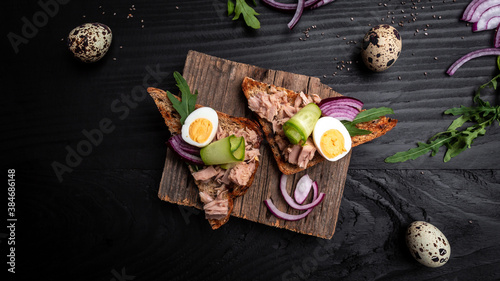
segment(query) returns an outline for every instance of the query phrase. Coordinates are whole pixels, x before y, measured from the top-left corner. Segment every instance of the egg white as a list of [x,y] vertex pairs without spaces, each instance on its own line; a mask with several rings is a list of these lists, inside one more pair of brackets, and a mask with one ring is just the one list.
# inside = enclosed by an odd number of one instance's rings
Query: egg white
[[[195,110],[186,118],[181,130],[181,134],[184,141],[191,145],[198,147],[203,147],[208,145],[214,138],[216,134],[218,127],[218,116],[215,110],[209,107],[202,107]],[[192,123],[199,118],[204,118],[208,120],[212,123],[212,130],[207,140],[203,143],[199,143],[191,139],[189,132],[189,128]]]
[[[316,147],[319,153],[326,159],[330,161],[336,161],[342,158],[349,153],[351,148],[352,144],[351,138],[349,133],[345,127],[338,119],[331,117],[321,117],[316,123],[313,132],[313,140]],[[332,158],[328,158],[323,152],[320,144],[321,138],[326,131],[331,129],[336,129],[341,133],[344,138],[344,148],[347,150],[341,154],[337,156]]]

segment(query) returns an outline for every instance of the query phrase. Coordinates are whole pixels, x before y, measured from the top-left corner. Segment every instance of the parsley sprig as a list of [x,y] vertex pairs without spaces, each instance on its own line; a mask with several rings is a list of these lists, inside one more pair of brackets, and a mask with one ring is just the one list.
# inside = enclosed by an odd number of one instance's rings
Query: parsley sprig
[[[232,0],[228,0],[227,7],[228,5],[228,16],[231,16],[234,12],[234,16],[232,20],[237,20],[242,14],[246,25],[254,29],[260,29],[260,23],[256,16],[256,15],[260,15],[244,0],[237,0],[234,3]],[[255,0],[252,0],[254,6],[256,6]]]
[[[481,99],[480,96],[481,90],[491,86],[496,91],[500,74],[478,88],[473,99],[475,105],[470,107],[461,106],[458,108],[450,108],[443,113],[455,116],[461,115],[452,122],[446,131],[437,134],[430,138],[427,143],[417,142],[418,146],[407,151],[397,153],[385,159],[385,162],[392,163],[403,162],[409,160],[413,160],[431,151],[431,156],[435,156],[438,152],[441,146],[446,146],[446,151],[443,161],[447,162],[471,146],[473,142],[477,137],[485,135],[487,127],[491,125],[496,121],[500,122],[500,105],[493,106],[488,102]],[[460,130],[467,122],[472,123],[472,125],[464,129]],[[497,59],[497,66],[500,71],[500,55]]]
[[188,115],[195,110],[195,106],[198,94],[198,92],[196,89],[194,94],[192,94],[186,81],[179,72],[175,71],[174,73],[174,77],[177,83],[177,86],[181,92],[181,98],[180,102],[171,92],[167,91],[167,96],[172,103],[173,106],[180,115],[181,116],[180,120],[181,124],[183,124]]

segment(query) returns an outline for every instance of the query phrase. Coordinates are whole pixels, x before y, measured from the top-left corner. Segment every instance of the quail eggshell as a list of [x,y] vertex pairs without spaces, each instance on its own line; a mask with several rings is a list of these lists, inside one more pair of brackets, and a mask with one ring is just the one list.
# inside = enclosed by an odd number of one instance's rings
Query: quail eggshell
[[449,260],[451,252],[450,244],[444,234],[436,227],[428,222],[420,221],[415,221],[409,225],[406,235],[406,243],[413,257],[420,263],[429,267],[439,267],[445,264]]
[[383,25],[378,25],[369,30],[367,34],[364,36],[361,54],[364,63],[371,71],[380,72],[386,70],[394,64],[400,55],[402,48],[402,40],[398,31],[393,27],[384,23]]
[[68,47],[75,57],[86,63],[91,63],[99,60],[108,52],[112,39],[112,31],[107,25],[100,23],[85,23],[73,29],[68,36]]

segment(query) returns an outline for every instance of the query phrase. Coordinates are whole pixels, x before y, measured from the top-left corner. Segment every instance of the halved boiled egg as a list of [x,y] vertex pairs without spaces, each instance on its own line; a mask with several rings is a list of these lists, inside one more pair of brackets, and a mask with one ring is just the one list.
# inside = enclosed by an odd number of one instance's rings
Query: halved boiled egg
[[194,146],[199,147],[203,147],[209,144],[214,138],[216,134],[218,127],[218,116],[215,110],[209,107],[202,107],[195,110],[186,118],[181,130],[181,134],[184,141]]
[[313,138],[316,148],[323,157],[330,161],[336,161],[342,158],[350,151],[352,143],[350,135],[345,127],[338,119],[331,117],[321,117],[316,123],[313,132]]

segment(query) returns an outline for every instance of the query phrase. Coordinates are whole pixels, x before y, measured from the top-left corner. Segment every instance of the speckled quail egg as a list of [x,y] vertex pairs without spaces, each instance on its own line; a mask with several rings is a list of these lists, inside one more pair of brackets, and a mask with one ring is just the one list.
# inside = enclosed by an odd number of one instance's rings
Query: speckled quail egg
[[369,30],[367,34],[364,36],[362,49],[361,53],[362,59],[366,66],[372,71],[379,72],[386,70],[394,64],[400,55],[402,48],[402,40],[398,31],[393,27],[384,23],[383,25],[378,25]]
[[330,161],[336,161],[347,155],[351,148],[352,143],[350,135],[345,127],[338,119],[331,117],[321,117],[316,123],[312,134],[314,143],[319,153],[325,158]]
[[186,118],[181,130],[182,137],[184,141],[194,146],[199,147],[203,147],[208,145],[214,138],[216,134],[218,127],[218,117],[217,112],[213,109],[209,107],[202,107],[195,110],[190,114]]
[[439,267],[445,264],[449,260],[451,252],[450,244],[444,234],[436,227],[428,222],[420,221],[415,221],[409,225],[406,235],[406,243],[413,257],[420,263],[428,267]]
[[112,30],[107,26],[100,23],[85,23],[73,29],[68,36],[68,47],[75,57],[86,63],[91,63],[99,60],[108,52],[112,39]]

